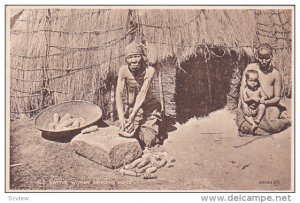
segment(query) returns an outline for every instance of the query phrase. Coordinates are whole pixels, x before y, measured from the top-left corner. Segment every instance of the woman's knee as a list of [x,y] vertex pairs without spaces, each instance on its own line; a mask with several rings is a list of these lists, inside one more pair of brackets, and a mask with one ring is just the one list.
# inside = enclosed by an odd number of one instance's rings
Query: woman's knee
[[284,119],[279,118],[280,114],[280,112],[278,108],[276,107],[268,107],[266,110],[266,114],[267,121],[269,125],[269,131],[273,133],[276,133],[281,131],[286,125]]

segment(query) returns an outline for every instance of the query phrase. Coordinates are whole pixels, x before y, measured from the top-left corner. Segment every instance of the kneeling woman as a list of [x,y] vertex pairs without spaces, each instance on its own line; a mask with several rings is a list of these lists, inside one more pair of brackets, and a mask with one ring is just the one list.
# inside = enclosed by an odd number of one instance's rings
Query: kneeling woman
[[[159,126],[161,122],[161,104],[156,99],[152,93],[151,88],[151,82],[154,76],[155,72],[154,68],[146,64],[147,59],[143,45],[134,42],[125,47],[125,60],[128,65],[121,66],[118,75],[118,79],[116,91],[116,104],[121,126],[121,134],[126,137],[136,137],[143,146],[150,147],[155,145],[158,141]],[[124,112],[124,105],[122,99],[122,94],[125,86],[126,89],[128,106]]]

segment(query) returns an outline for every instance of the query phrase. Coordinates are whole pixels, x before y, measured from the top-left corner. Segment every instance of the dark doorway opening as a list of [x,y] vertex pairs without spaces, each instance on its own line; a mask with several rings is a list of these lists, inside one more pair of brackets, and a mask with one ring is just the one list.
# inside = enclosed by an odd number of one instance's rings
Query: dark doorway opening
[[225,56],[216,58],[211,58],[207,63],[202,56],[194,56],[180,65],[182,69],[177,69],[176,76],[176,81],[175,98],[177,118],[178,122],[183,123],[194,116],[198,117],[207,116],[211,112],[223,108],[227,102],[227,95],[230,90],[230,83],[233,71],[236,66],[236,57],[233,55],[229,56]]

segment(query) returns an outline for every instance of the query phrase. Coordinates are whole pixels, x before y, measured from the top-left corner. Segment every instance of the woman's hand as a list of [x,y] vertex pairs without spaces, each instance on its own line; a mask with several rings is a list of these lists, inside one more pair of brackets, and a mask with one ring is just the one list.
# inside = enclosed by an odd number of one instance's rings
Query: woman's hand
[[262,98],[261,97],[259,101],[261,104],[265,104],[265,98],[263,97]]
[[127,122],[125,126],[125,131],[129,133],[133,132],[134,128],[134,126],[133,122],[132,122],[127,119]]
[[123,130],[125,129],[126,121],[127,120],[123,117],[120,117],[119,119],[120,125],[120,129]]
[[253,101],[259,103],[260,102],[260,98],[258,97],[254,97],[250,99]]
[[126,128],[128,133],[131,133],[134,129],[134,116],[131,114],[127,120]]
[[129,133],[133,132],[134,128],[134,118],[131,114],[128,119],[124,119],[123,123],[123,127],[122,130],[123,130]]

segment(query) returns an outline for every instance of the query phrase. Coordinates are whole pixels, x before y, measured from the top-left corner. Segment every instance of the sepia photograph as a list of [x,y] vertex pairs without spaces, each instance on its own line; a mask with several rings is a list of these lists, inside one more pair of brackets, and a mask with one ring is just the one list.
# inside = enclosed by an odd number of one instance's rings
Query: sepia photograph
[[294,26],[295,6],[90,6],[27,6],[5,5],[6,65],[5,69],[6,87],[6,155],[6,192],[227,192],[295,192],[294,110]]

